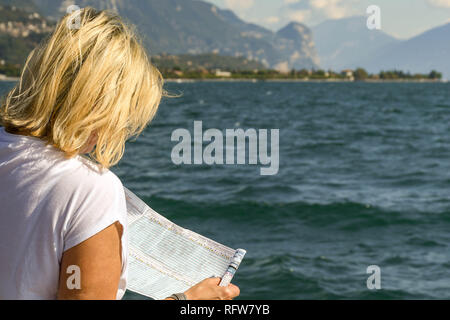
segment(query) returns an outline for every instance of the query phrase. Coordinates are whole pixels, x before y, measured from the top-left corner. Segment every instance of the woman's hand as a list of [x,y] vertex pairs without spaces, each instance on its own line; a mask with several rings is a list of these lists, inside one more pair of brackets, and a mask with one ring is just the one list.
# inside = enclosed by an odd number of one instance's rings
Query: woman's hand
[[221,279],[219,278],[209,278],[198,284],[187,291],[185,293],[187,300],[232,300],[240,295],[240,289],[236,286],[232,284],[226,287],[221,287],[219,286]]

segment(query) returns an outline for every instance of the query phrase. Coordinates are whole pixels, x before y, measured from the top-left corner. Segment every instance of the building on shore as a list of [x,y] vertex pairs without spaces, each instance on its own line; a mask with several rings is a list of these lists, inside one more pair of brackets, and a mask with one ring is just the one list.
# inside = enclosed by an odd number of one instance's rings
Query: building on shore
[[350,69],[346,69],[341,71],[341,75],[352,81],[354,80],[354,71]]
[[223,71],[219,69],[217,69],[215,74],[217,77],[230,78],[232,75],[232,73],[227,71]]

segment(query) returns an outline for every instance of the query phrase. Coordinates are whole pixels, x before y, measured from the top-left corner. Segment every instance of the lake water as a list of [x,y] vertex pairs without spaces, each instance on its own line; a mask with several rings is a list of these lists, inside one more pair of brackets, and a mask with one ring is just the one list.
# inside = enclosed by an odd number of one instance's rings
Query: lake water
[[[418,83],[202,83],[167,84],[171,93],[183,93],[180,98],[165,99],[154,122],[137,141],[129,143],[124,158],[114,171],[128,188],[135,192],[153,208],[178,224],[232,247],[247,249],[248,253],[234,281],[241,289],[243,299],[450,299],[450,84]],[[276,176],[260,176],[258,166],[241,166],[173,165],[170,152],[176,143],[170,141],[174,129],[185,128],[192,131],[195,120],[201,120],[205,129],[214,128],[221,130],[237,128],[280,129],[280,171]],[[367,268],[370,264],[381,267],[381,290],[371,291],[366,288]],[[5,92],[10,84],[0,83],[0,92]],[[133,294],[127,294],[128,299],[140,298]]]

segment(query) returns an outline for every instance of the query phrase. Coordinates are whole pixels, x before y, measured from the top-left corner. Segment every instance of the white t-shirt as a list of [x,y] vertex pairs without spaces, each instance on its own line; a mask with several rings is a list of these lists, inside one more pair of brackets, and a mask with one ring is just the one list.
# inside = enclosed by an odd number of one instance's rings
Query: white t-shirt
[[25,299],[34,300],[51,300],[56,299],[59,283],[60,265],[63,253],[90,238],[118,221],[122,224],[124,232],[122,238],[122,272],[117,299],[122,299],[126,289],[127,261],[127,214],[124,190],[119,178],[110,171],[106,170],[102,173],[88,160],[81,157],[66,159],[62,152],[51,146],[46,146],[41,139],[9,134],[0,126],[0,299],[19,300]]

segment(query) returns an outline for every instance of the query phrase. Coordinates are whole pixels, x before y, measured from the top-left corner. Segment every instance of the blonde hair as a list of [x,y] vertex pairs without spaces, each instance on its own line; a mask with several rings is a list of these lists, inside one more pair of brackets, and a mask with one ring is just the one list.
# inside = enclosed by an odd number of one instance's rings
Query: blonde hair
[[79,28],[70,28],[74,14],[65,16],[60,22],[51,37],[32,52],[28,58],[19,83],[8,95],[5,102],[0,109],[0,122],[8,132],[40,138],[61,150],[70,158],[81,153],[93,134],[98,136],[97,144],[90,156],[104,168],[108,168],[118,163],[123,155],[126,141],[133,136],[138,136],[154,117],[164,93],[162,75],[150,62],[143,47],[132,30],[114,13],[86,8],[78,12]]

